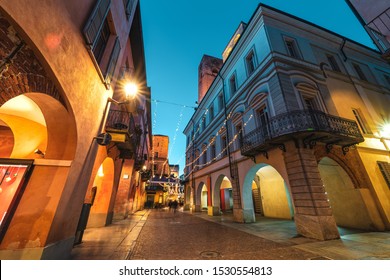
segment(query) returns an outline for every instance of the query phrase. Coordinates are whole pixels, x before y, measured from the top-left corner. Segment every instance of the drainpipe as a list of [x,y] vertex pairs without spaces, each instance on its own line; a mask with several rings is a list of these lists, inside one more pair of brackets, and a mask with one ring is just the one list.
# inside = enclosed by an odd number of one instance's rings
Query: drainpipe
[[347,57],[344,51],[344,47],[346,43],[346,38],[344,37],[342,37],[343,41],[341,46],[340,49],[341,52],[344,58],[344,62],[346,62],[348,58]]
[[224,107],[224,114],[226,122],[225,126],[226,128],[227,150],[228,154],[229,164],[230,175],[233,180],[234,178],[234,177],[232,173],[232,169],[231,156],[230,147],[229,143],[230,143],[229,131],[229,127],[227,117],[227,113],[226,100],[224,86],[224,80],[219,71],[217,74],[221,79],[222,81],[222,91]]

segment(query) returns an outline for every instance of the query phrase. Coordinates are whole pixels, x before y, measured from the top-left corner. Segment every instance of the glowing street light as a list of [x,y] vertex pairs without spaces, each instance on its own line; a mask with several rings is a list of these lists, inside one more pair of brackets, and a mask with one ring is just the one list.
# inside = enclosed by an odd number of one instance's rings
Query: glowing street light
[[381,137],[388,138],[390,139],[390,124],[388,123],[385,124],[381,127],[380,132]]
[[138,92],[138,86],[136,84],[132,82],[129,82],[124,85],[124,89],[126,97],[126,99],[134,99]]

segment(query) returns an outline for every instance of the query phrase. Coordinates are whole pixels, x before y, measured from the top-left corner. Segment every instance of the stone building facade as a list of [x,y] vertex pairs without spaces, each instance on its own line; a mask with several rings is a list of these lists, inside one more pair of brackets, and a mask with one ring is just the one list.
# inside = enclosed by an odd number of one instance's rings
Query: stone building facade
[[185,208],[194,211],[206,211],[210,215],[219,215],[226,211],[232,211],[236,222],[253,223],[257,215],[268,217],[294,220],[298,234],[308,237],[323,240],[339,238],[338,226],[366,230],[390,230],[389,139],[386,130],[389,121],[390,93],[389,66],[379,52],[311,23],[265,5],[260,4],[229,53],[207,92],[184,130],[187,140],[185,175]]
[[[130,0],[40,1],[0,1],[0,185],[1,224],[0,231],[0,259],[67,259],[75,243],[81,242],[84,227],[100,227],[108,225],[115,219],[123,219],[131,212],[143,206],[145,198],[144,184],[140,179],[142,166],[147,164],[151,141],[150,110],[150,90],[147,85],[143,46],[139,1]],[[132,80],[138,84],[138,94],[130,100],[125,101],[123,82]]]

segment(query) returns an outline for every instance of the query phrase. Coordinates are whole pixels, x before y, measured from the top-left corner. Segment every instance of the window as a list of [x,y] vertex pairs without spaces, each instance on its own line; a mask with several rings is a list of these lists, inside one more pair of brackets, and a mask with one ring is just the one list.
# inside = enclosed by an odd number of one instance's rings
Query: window
[[134,3],[134,0],[123,0],[123,3],[125,8],[125,12],[127,16],[128,20],[131,14],[132,7]]
[[227,139],[226,135],[222,135],[224,136],[221,136],[221,147],[222,157],[226,156],[227,154]]
[[359,109],[352,109],[352,111],[363,134],[372,134],[371,130],[369,128]]
[[390,190],[390,163],[387,162],[377,161],[378,166]]
[[108,21],[109,20],[105,19],[102,27],[97,37],[96,42],[93,48],[92,47],[92,51],[95,57],[97,62],[100,63],[103,56],[104,51],[108,42],[110,35],[111,34],[109,26]]
[[262,107],[256,111],[256,112],[258,127],[261,130],[263,138],[266,139],[269,137],[268,125],[268,121],[269,119],[267,110],[266,106],[264,106]]
[[236,78],[235,74],[234,74],[230,77],[229,82],[230,92],[232,96],[236,91],[237,89]]
[[302,104],[302,108],[305,110],[312,110],[325,111],[325,107],[323,103],[320,95],[318,90],[315,85],[304,83],[297,83],[296,88],[300,96]]
[[223,99],[223,95],[222,94],[224,93],[220,93],[218,96],[218,105],[219,111],[220,113],[223,109],[224,105]]
[[212,103],[209,109],[209,122],[211,123],[214,117],[214,106]]
[[246,57],[245,59],[246,65],[248,76],[249,76],[254,72],[255,68],[255,57],[253,49]]
[[315,100],[313,97],[306,97],[308,96],[304,97],[306,96],[303,97],[304,105],[305,109],[312,110],[318,110]]
[[297,45],[295,40],[290,38],[285,38],[284,41],[285,41],[285,45],[287,50],[287,54],[292,57],[295,58],[300,58],[300,57]]
[[211,161],[214,161],[216,156],[216,150],[215,143],[213,142],[210,147],[210,153]]
[[242,128],[242,124],[240,123],[236,125],[235,130],[237,136],[238,134],[238,138],[236,140],[236,148],[239,149],[242,145],[243,133]]
[[204,166],[207,162],[207,146],[204,144],[202,147],[202,154],[203,152],[202,159],[202,163]]
[[11,221],[12,217],[15,212],[18,205],[19,201],[23,194],[25,187],[26,178],[31,171],[33,160],[23,160],[5,159],[1,159],[0,164],[0,187],[1,191],[0,202],[0,240],[2,239]]
[[388,86],[390,86],[390,76],[386,74],[384,74],[384,78],[387,83]]
[[84,35],[86,42],[89,47],[89,51],[92,59],[98,71],[99,76],[100,76],[107,88],[109,88],[115,69],[119,55],[120,49],[120,43],[117,36],[115,34],[115,29],[110,18],[111,17],[110,10],[111,0],[99,0],[93,10],[83,30]]
[[330,66],[333,71],[341,72],[341,71],[334,56],[332,55],[327,55],[327,58]]
[[359,78],[360,79],[366,81],[368,81],[367,78],[361,68],[360,65],[354,63],[352,64]]

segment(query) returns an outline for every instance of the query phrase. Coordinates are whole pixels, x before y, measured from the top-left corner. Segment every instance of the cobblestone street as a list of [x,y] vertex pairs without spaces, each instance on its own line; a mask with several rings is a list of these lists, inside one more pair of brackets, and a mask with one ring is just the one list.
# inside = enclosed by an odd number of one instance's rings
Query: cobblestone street
[[225,260],[234,259],[304,259],[310,259],[320,257],[318,255],[293,248],[289,245],[276,242],[263,238],[232,228],[203,219],[193,215],[184,213],[179,211],[175,213],[164,210],[154,210],[150,214],[138,238],[130,259],[144,259],[148,260],[159,259],[182,259],[186,260],[215,259],[221,259]]

